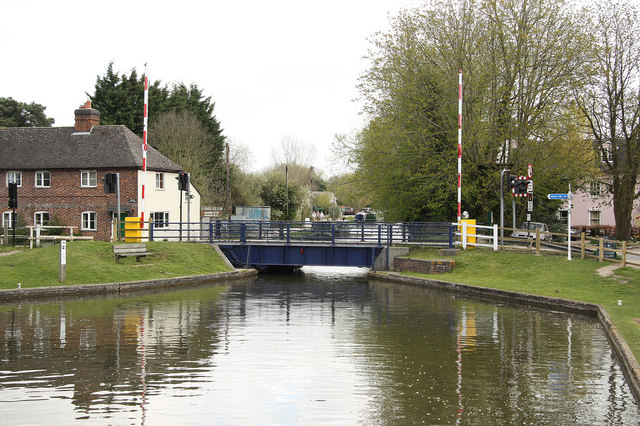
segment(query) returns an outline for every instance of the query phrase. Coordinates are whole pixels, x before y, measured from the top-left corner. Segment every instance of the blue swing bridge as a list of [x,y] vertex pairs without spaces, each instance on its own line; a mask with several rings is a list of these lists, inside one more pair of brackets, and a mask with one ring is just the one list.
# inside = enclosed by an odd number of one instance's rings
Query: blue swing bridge
[[236,268],[254,268],[262,271],[271,268],[294,268],[307,265],[320,266],[340,266],[372,268],[376,265],[383,265],[375,269],[389,269],[389,249],[395,245],[405,246],[416,245],[453,248],[456,227],[453,223],[427,222],[406,222],[300,221],[245,221],[215,220],[210,222],[196,223],[149,223],[149,240],[195,241],[217,245]]

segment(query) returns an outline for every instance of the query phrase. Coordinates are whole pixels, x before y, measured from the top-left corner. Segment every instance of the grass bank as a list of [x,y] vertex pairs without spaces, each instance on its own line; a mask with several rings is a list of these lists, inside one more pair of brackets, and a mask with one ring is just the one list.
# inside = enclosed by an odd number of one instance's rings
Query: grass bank
[[[614,276],[602,277],[596,270],[610,263],[600,263],[596,260],[576,259],[569,261],[565,258],[557,256],[541,256],[503,251],[468,250],[459,252],[456,256],[449,258],[455,260],[455,270],[437,276],[417,273],[404,272],[404,274],[419,277],[433,278],[453,282],[530,294],[574,300],[602,305],[607,311],[637,359],[640,359],[640,270],[629,268],[619,268],[614,271]],[[409,257],[420,259],[442,259],[435,249],[416,248],[410,251]],[[622,305],[618,305],[618,300],[622,300]]]
[[[74,241],[67,244],[66,285],[92,284],[133,281],[217,273],[230,270],[212,247],[206,244],[167,242],[147,242],[147,249],[152,252],[152,256],[143,257],[139,263],[133,258],[123,258],[116,264],[113,252],[113,243],[94,241]],[[17,253],[0,256],[0,289],[15,289],[18,282],[25,288],[44,287],[62,285],[58,282],[59,272],[59,245],[30,250],[23,250]]]

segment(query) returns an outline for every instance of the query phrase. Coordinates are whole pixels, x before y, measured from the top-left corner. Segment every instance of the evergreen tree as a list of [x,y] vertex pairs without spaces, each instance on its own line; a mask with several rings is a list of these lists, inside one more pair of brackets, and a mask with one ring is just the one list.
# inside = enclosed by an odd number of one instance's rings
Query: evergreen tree
[[8,98],[0,98],[0,127],[51,127],[55,119],[47,117],[44,111],[46,107],[33,102],[29,104],[16,101],[10,97]]

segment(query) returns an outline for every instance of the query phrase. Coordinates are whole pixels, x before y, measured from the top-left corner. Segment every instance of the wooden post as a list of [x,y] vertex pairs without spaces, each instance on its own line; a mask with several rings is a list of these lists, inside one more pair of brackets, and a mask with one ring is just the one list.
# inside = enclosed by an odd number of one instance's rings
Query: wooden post
[[584,259],[585,257],[585,233],[583,232],[581,232],[581,259]]
[[599,262],[603,262],[604,256],[604,246],[603,241],[604,243],[604,239],[605,238],[601,237],[599,239]]
[[538,228],[536,228],[536,256],[540,256],[541,252],[540,233],[540,229]]
[[626,267],[626,261],[627,241],[623,241],[622,244],[622,267]]

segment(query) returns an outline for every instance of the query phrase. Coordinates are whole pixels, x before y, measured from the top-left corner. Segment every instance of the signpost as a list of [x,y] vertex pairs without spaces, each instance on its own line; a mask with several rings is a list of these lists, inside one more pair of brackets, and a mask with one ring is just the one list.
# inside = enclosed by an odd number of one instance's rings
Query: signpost
[[569,184],[569,189],[568,193],[553,193],[546,195],[549,200],[568,200],[567,231],[568,253],[568,260],[572,260],[571,253],[571,215],[572,201],[573,195]]
[[60,245],[60,256],[59,277],[59,281],[60,283],[64,283],[66,279],[66,245],[67,241],[65,240],[61,240]]

